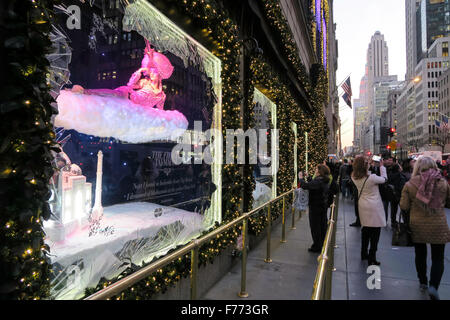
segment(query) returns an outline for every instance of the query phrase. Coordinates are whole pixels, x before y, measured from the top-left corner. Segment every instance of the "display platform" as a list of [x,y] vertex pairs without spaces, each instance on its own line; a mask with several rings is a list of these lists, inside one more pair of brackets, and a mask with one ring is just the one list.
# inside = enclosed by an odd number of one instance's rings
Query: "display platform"
[[171,207],[167,207],[151,203],[136,202],[134,203],[120,204],[104,208],[104,216],[93,232],[92,225],[87,224],[78,228],[66,236],[64,240],[55,242],[48,239],[46,241],[51,249],[51,257],[54,268],[55,277],[52,281],[52,297],[56,299],[76,299],[83,296],[84,288],[95,286],[102,277],[109,278],[117,276],[128,267],[137,268],[157,257],[164,255],[169,250],[187,242],[200,234],[203,229],[203,215]]

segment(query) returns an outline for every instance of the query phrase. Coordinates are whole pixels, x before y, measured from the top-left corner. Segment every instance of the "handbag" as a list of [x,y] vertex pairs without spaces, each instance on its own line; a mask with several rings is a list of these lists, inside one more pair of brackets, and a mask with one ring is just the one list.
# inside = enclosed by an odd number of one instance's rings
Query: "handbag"
[[301,211],[305,211],[308,209],[309,199],[309,191],[301,188],[296,188],[294,194],[294,200],[293,207],[297,210]]
[[401,212],[399,222],[395,228],[393,229],[392,240],[392,246],[409,247],[413,246],[412,236],[411,235],[411,231],[408,223],[406,223],[404,218],[403,216],[403,212]]
[[360,192],[358,196],[358,202],[359,200],[361,195],[364,188],[366,182],[369,176],[367,176],[364,182]]

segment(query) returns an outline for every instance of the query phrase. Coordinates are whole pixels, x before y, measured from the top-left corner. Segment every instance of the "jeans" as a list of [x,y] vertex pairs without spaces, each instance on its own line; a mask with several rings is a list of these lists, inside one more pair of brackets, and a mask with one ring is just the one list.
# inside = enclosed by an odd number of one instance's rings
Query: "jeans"
[[391,207],[391,225],[393,222],[397,222],[397,214],[399,206],[399,202],[397,201],[392,201],[391,203],[390,201]]
[[390,203],[391,211],[391,224],[397,221],[397,213],[399,205],[399,203],[398,201],[394,201],[382,200],[385,213],[386,221],[387,222],[388,222],[389,210],[389,205]]
[[358,191],[356,187],[356,186],[353,185],[352,192],[353,192],[354,206],[355,214],[356,218],[356,222],[359,223],[360,223],[359,213],[358,202]]
[[388,219],[388,213],[389,205],[389,201],[385,200],[382,200],[383,205],[385,213],[386,221],[387,223]]
[[[362,239],[361,254],[365,256],[368,252],[368,258],[369,262],[372,261],[376,261],[376,253],[380,236],[381,231],[381,227],[362,227],[361,231],[362,235]],[[370,250],[369,247],[369,242],[370,244]]]
[[342,180],[341,190],[343,195],[343,197],[348,198],[349,194],[350,196],[349,184],[349,180],[347,179],[343,179],[345,180]]
[[[430,244],[431,248],[431,256],[432,264],[431,268],[429,285],[434,287],[438,290],[440,283],[444,270],[444,258],[445,244]],[[427,244],[421,243],[414,243],[415,251],[415,263],[418,276],[419,280],[421,284],[428,284],[427,273]]]

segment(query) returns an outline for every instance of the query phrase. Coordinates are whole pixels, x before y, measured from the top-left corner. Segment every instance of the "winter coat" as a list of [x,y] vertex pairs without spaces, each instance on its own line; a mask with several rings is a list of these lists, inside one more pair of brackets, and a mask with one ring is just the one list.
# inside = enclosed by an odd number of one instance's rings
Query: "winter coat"
[[388,174],[388,184],[392,185],[393,186],[394,196],[394,200],[398,202],[400,199],[402,190],[407,180],[410,180],[401,172],[393,172],[389,174],[389,171]]
[[345,164],[341,166],[340,171],[340,178],[341,184],[343,180],[348,180],[350,179],[349,172],[349,165],[347,164]]
[[400,207],[402,210],[409,211],[409,224],[411,229],[413,242],[418,243],[444,244],[450,241],[450,231],[448,226],[444,207],[450,207],[450,188],[445,178],[438,181],[436,186],[434,192],[439,192],[444,195],[441,208],[437,212],[433,213],[426,209],[416,197],[418,186],[420,186],[421,176],[418,175],[411,178],[405,185],[402,192],[400,203]]
[[365,227],[386,227],[386,220],[385,213],[379,190],[378,185],[386,182],[387,178],[386,169],[383,165],[380,169],[381,176],[374,174],[370,174],[367,179],[365,177],[355,180],[352,176],[352,180],[356,187],[359,195],[358,208],[361,225]]
[[325,178],[321,176],[319,176],[308,182],[300,178],[300,187],[306,190],[309,190],[309,205],[310,211],[321,210],[325,210],[328,206],[329,177]]

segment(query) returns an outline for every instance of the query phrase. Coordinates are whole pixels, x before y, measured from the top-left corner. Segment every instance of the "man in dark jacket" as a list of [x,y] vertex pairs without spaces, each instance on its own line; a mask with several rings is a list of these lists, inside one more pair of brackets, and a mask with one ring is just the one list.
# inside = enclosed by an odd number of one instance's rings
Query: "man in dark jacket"
[[391,226],[394,227],[397,225],[397,213],[401,195],[402,190],[407,180],[406,176],[401,172],[400,166],[395,162],[390,168],[388,172],[388,185],[391,185],[390,189],[393,193],[389,201],[391,206]]
[[317,253],[321,251],[326,234],[327,228],[327,217],[329,180],[330,170],[326,165],[320,164],[316,169],[315,178],[308,181],[308,182],[303,179],[302,173],[299,174],[300,182],[299,180],[300,187],[306,190],[309,190],[309,219],[313,244],[308,250],[308,251]]
[[339,175],[340,181],[341,191],[343,195],[344,198],[348,198],[350,193],[349,190],[350,189],[348,185],[350,180],[349,169],[348,160],[346,159],[344,159],[344,164],[340,167],[340,171]]

